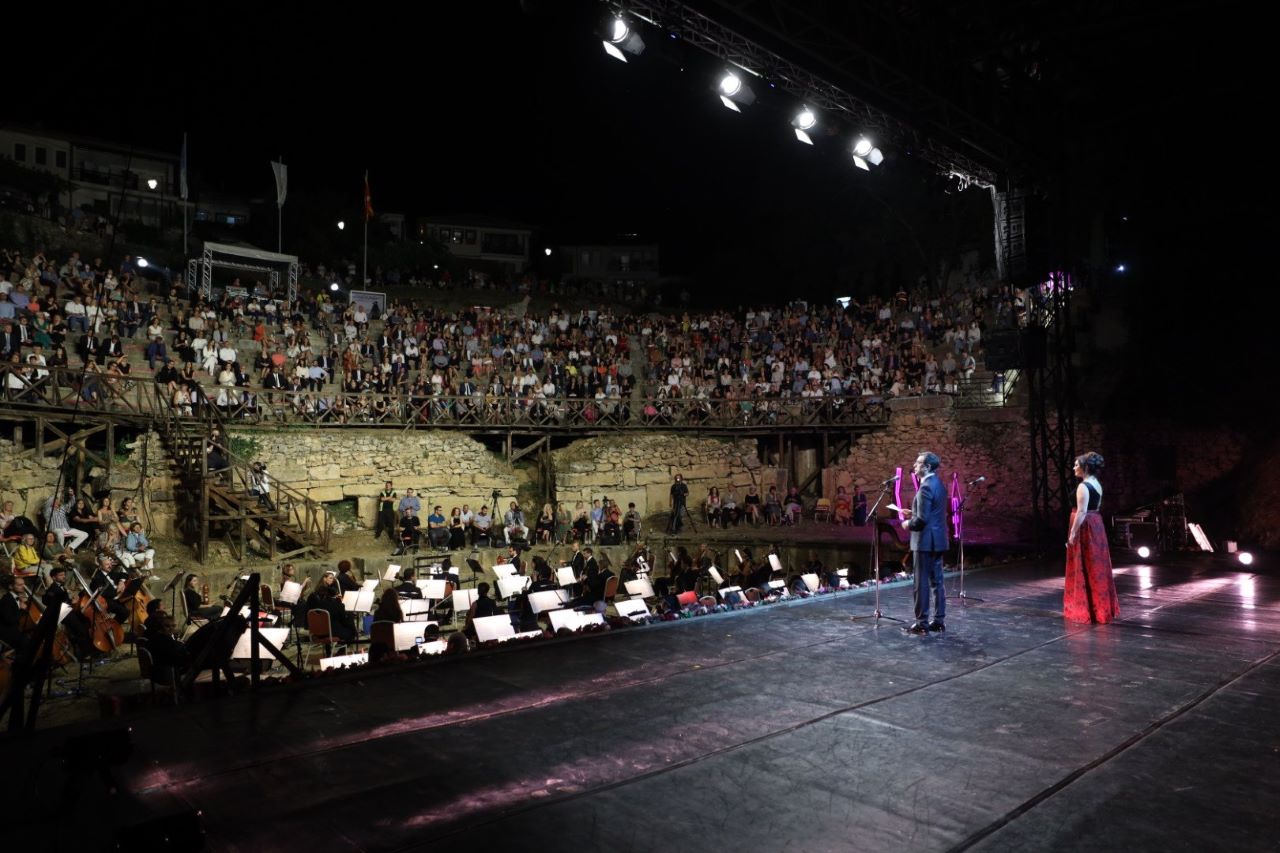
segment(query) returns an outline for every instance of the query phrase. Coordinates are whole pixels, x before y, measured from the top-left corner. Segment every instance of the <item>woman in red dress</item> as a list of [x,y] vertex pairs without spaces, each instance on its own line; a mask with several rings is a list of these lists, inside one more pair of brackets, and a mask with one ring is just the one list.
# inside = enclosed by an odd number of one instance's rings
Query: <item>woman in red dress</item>
[[1108,623],[1120,614],[1112,573],[1112,566],[1104,523],[1099,512],[1102,489],[1097,477],[1105,462],[1100,454],[1090,452],[1077,457],[1073,469],[1075,476],[1081,480],[1076,492],[1076,508],[1072,513],[1067,546],[1064,604],[1064,617],[1070,621],[1088,623]]

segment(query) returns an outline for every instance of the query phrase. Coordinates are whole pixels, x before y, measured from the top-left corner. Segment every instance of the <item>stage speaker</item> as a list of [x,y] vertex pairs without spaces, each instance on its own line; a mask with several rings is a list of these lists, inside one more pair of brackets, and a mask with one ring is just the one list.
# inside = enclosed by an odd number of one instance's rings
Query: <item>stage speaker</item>
[[985,365],[988,370],[999,372],[1020,368],[1022,360],[1018,330],[994,330],[985,335],[983,343],[985,351]]

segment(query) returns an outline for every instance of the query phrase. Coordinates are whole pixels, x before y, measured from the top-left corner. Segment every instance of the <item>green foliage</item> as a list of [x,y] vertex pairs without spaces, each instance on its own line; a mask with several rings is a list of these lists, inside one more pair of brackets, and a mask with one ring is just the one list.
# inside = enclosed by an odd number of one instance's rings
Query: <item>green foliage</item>
[[254,438],[232,435],[229,439],[229,449],[233,455],[242,460],[249,461],[256,459],[262,450],[261,444]]

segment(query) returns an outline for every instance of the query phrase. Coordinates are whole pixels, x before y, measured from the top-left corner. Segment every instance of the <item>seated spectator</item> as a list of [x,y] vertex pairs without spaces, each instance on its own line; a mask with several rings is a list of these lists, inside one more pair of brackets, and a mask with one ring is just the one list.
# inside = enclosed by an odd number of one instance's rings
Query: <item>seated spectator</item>
[[436,505],[428,517],[428,535],[430,547],[439,548],[447,547],[450,535],[442,509],[441,505]]
[[833,501],[833,506],[832,519],[833,523],[847,525],[851,523],[852,519],[852,498],[845,487],[842,485],[837,487],[837,492]]
[[421,522],[410,507],[403,510],[399,525],[400,531],[400,546],[393,552],[393,556],[399,556],[412,549],[416,551],[419,546]]
[[528,530],[523,512],[516,501],[512,501],[509,506],[509,510],[504,514],[504,534],[505,540],[509,545],[513,540],[524,541],[528,536]]
[[117,555],[123,565],[128,568],[135,569],[148,573],[154,571],[154,561],[155,549],[151,547],[149,540],[144,533],[142,523],[134,522],[131,526],[128,534],[124,537]]
[[723,506],[718,487],[713,486],[709,490],[705,506],[705,512],[708,523],[712,527],[722,527],[722,518]]
[[628,503],[628,510],[624,517],[623,524],[623,529],[624,537],[629,541],[638,541],[641,531],[642,519],[640,513],[636,510],[636,506],[634,502]]
[[492,518],[489,512],[488,506],[482,506],[473,518],[472,524],[473,532],[473,545],[478,545],[482,542],[486,545],[490,544],[491,540],[491,536]]
[[768,524],[777,524],[781,523],[783,509],[782,504],[778,495],[776,486],[770,486],[764,502],[764,511],[766,520]]
[[801,519],[803,503],[797,487],[793,485],[789,487],[783,502],[784,517],[787,523],[795,524]]

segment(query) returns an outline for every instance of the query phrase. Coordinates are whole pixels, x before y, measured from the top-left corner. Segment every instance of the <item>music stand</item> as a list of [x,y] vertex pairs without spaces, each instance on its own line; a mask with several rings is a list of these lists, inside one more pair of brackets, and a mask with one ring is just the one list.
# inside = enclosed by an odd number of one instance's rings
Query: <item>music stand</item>
[[474,588],[470,589],[463,589],[459,588],[454,590],[452,594],[453,618],[452,617],[453,624],[457,624],[459,612],[465,614],[469,612],[470,608],[478,598],[478,590]]
[[567,604],[562,590],[547,590],[530,593],[528,597],[532,611],[536,616],[546,611],[561,609]]
[[578,581],[571,566],[564,566],[556,569],[556,577],[558,585],[562,587],[567,587],[574,586]]
[[810,593],[816,593],[820,586],[818,577],[816,573],[807,573],[801,575],[801,579]]
[[[179,570],[175,576],[161,591],[161,595],[172,592],[170,613],[176,615],[176,601],[181,579],[184,574],[184,570]],[[185,605],[185,596],[184,598],[184,607]]]
[[472,575],[469,580],[473,585],[477,583],[478,578],[483,577],[484,573],[483,567],[478,560],[468,557],[465,561],[472,571]]
[[382,580],[392,582],[397,581],[401,567],[399,564],[388,564],[383,575]]
[[369,656],[367,652],[356,653],[326,658],[321,658],[319,664],[321,672],[353,666],[363,665],[368,663]]
[[302,587],[300,583],[292,581],[286,581],[282,586],[281,590],[275,599],[279,603],[283,603],[292,605],[296,605],[301,597]]
[[873,534],[871,548],[871,557],[875,587],[875,600],[873,613],[867,615],[850,617],[854,621],[860,621],[866,619],[873,619],[877,627],[881,619],[902,623],[906,620],[884,615],[880,607],[880,563],[878,519],[878,508],[881,502],[889,493],[889,485],[887,482],[882,488],[881,494],[877,497],[868,514],[871,521],[871,527]]

